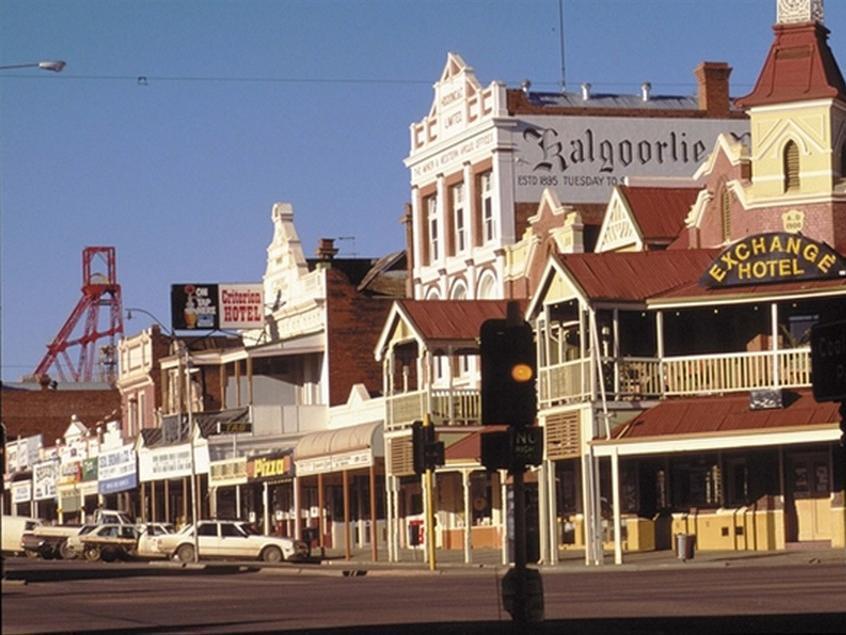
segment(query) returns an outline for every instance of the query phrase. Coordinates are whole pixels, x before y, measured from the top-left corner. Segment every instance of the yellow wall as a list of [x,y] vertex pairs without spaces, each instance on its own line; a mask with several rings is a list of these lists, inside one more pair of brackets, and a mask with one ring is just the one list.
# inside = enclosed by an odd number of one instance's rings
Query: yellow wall
[[830,193],[833,183],[832,171],[836,162],[832,153],[832,118],[837,119],[841,116],[834,113],[830,105],[824,102],[813,102],[809,105],[798,103],[783,107],[767,107],[750,110],[750,123],[752,138],[752,149],[753,185],[747,190],[748,202],[753,203],[766,199],[784,196],[783,171],[783,150],[788,140],[793,140],[799,148],[800,162],[800,190],[794,194],[806,195]]

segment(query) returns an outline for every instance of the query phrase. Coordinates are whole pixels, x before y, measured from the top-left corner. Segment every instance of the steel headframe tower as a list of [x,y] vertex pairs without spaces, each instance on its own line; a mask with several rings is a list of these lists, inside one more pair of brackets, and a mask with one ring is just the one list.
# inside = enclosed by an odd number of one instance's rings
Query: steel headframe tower
[[[103,380],[112,383],[116,378],[116,356],[115,337],[123,335],[121,292],[116,273],[116,255],[114,247],[95,246],[84,248],[82,257],[83,273],[82,297],[54,339],[48,346],[48,351],[34,372],[35,377],[46,374],[54,366],[61,381],[87,382],[94,380],[94,362],[99,358]],[[100,331],[100,307],[108,308],[108,324]],[[72,361],[68,348],[79,346],[79,355],[76,365]],[[92,270],[96,258],[106,266],[105,272]],[[78,337],[72,338],[77,328],[84,319],[84,330]],[[108,343],[97,350],[97,341],[108,338]]]

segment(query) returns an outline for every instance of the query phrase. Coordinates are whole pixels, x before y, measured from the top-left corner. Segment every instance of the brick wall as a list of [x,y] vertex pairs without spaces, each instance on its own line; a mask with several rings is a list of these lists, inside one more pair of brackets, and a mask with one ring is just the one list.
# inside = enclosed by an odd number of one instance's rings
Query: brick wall
[[3,387],[0,403],[0,415],[7,428],[8,439],[42,434],[45,446],[52,445],[57,438],[61,438],[70,423],[71,417],[75,413],[85,425],[92,429],[99,423],[121,418],[121,399],[117,389],[97,390],[40,390],[36,391],[7,389]]
[[327,338],[329,358],[329,405],[334,406],[346,403],[352,386],[357,383],[363,383],[371,394],[382,392],[382,366],[375,360],[374,351],[378,337],[385,322],[392,303],[391,299],[368,298],[359,294],[340,270],[330,268],[327,272]]

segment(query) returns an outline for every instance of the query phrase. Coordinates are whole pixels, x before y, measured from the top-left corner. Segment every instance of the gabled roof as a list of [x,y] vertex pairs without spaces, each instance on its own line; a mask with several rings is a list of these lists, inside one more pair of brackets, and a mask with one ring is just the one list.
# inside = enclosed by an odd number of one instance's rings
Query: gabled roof
[[668,242],[674,240],[685,227],[685,219],[701,188],[695,187],[659,187],[627,186],[620,186],[620,193],[625,199],[645,242]]
[[736,101],[744,108],[773,104],[829,98],[846,99],[846,83],[827,42],[829,31],[821,23],[805,23],[801,24],[780,24],[773,27],[775,38],[752,93]]
[[[486,319],[504,319],[507,314],[508,300],[415,300],[405,299],[395,301],[382,329],[375,351],[376,359],[381,358],[399,324],[404,323],[412,337],[428,348],[448,345],[475,348],[481,325]],[[520,311],[525,310],[526,300],[519,300]]]
[[614,439],[629,439],[652,438],[682,435],[725,433],[741,431],[834,424],[839,420],[837,403],[817,403],[809,390],[785,392],[786,407],[774,409],[751,410],[749,406],[749,393],[664,401],[640,414],[614,433]]
[[416,332],[426,341],[453,340],[473,341],[478,338],[481,325],[486,319],[505,319],[508,301],[504,300],[399,300],[397,304]]
[[633,252],[617,252],[553,255],[587,297],[594,300],[641,301],[698,280],[720,251],[715,249]]

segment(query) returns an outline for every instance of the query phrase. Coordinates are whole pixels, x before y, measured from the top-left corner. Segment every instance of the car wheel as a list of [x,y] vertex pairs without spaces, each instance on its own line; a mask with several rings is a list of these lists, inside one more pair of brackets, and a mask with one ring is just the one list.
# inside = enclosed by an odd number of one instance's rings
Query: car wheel
[[110,548],[102,548],[100,556],[101,560],[105,562],[112,562],[116,560],[118,554],[114,549]]
[[178,560],[184,563],[194,562],[194,546],[185,544],[187,545],[181,545],[177,550],[176,555]]
[[101,557],[101,551],[99,547],[95,546],[89,546],[91,547],[86,547],[84,553],[85,559],[92,562],[99,561]]
[[270,546],[264,549],[261,554],[261,558],[264,562],[273,563],[280,563],[283,559],[283,554],[281,550],[277,547]]
[[62,559],[68,560],[75,559],[77,556],[75,549],[69,545],[67,541],[63,541],[59,548],[59,553]]

